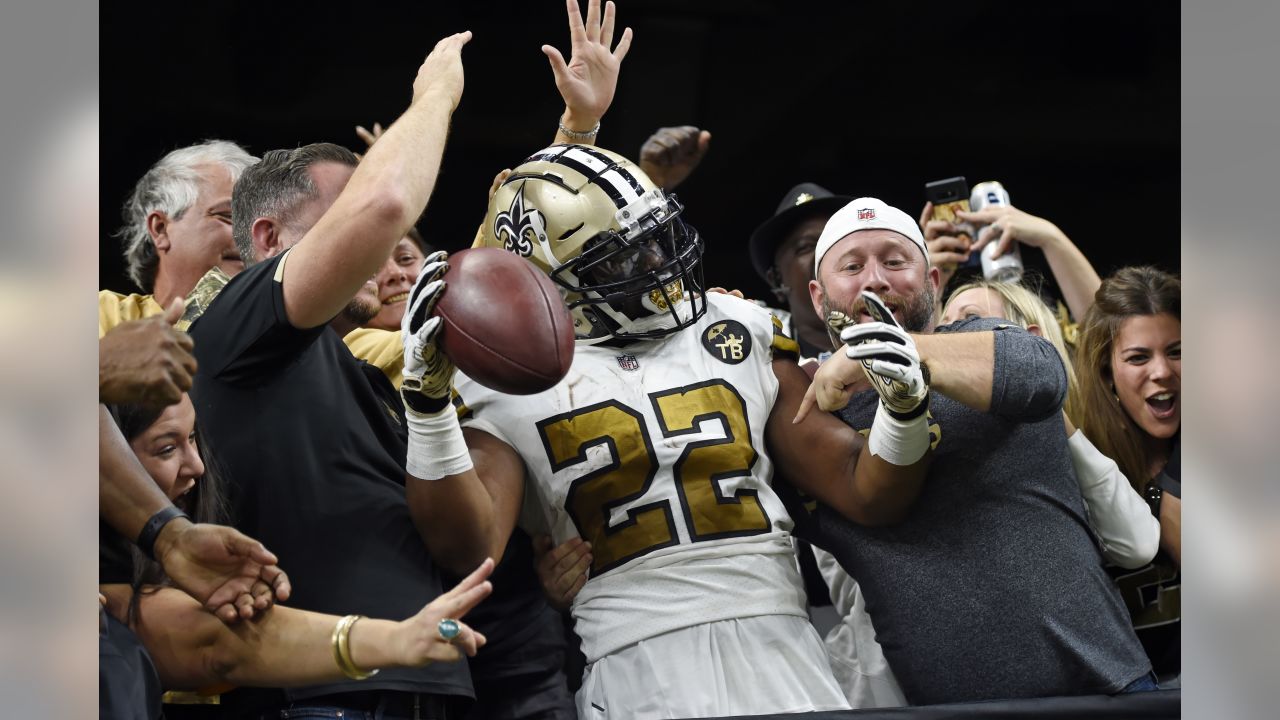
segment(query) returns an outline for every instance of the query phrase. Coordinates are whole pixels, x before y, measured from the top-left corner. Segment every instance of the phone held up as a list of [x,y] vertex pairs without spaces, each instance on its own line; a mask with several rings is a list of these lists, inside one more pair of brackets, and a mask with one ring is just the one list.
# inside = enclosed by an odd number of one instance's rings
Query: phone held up
[[[963,236],[969,245],[976,239],[976,231],[970,223],[960,221],[956,214],[957,211],[969,212],[970,191],[965,177],[959,176],[930,182],[925,185],[925,197],[933,206],[933,219],[948,222],[956,226],[958,235]],[[962,267],[977,267],[980,263],[980,257],[972,253]]]

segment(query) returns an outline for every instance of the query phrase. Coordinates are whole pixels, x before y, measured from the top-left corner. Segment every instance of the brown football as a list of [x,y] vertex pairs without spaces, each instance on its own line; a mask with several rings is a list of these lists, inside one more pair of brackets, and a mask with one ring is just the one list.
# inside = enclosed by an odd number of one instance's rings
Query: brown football
[[464,250],[448,256],[449,268],[444,277],[447,287],[434,312],[443,319],[441,341],[443,350],[466,375],[489,388],[508,394],[533,394],[552,388],[567,374],[573,359],[575,340],[572,319],[562,297],[551,280],[534,265],[520,256],[502,249],[484,247]]

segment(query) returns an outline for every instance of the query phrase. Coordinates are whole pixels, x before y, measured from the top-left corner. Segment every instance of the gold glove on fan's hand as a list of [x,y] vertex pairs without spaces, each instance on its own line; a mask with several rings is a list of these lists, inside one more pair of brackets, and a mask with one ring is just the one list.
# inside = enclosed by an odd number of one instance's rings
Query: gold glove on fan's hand
[[861,295],[868,312],[876,321],[865,323],[847,324],[848,316],[828,317],[828,324],[834,329],[837,324],[843,324],[840,334],[841,341],[846,345],[846,356],[860,362],[887,409],[902,420],[914,417],[927,410],[928,384],[914,340],[901,326],[877,295],[864,290]]

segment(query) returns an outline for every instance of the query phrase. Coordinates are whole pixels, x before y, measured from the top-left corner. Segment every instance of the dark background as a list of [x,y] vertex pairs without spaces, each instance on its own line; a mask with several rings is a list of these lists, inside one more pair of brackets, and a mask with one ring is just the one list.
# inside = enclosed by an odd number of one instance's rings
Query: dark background
[[[917,216],[925,182],[955,175],[1003,181],[1015,205],[1056,222],[1105,274],[1126,264],[1151,263],[1179,271],[1179,9],[1173,3],[809,3],[756,0],[619,0],[619,27],[632,26],[636,36],[598,143],[633,158],[654,128],[691,123],[713,132],[711,151],[693,177],[678,189],[690,220],[708,240],[707,281],[767,297],[746,256],[746,239],[793,184],[807,179],[846,195],[875,195]],[[295,2],[146,2],[104,4],[101,17],[102,110],[100,283],[107,288],[131,292],[118,248],[119,208],[133,183],[167,150],[207,138],[233,139],[253,152],[329,140],[363,150],[352,127],[393,120],[408,102],[417,66],[438,38],[468,28],[476,35],[464,51],[466,85],[435,194],[419,226],[429,241],[451,251],[469,245],[483,213],[491,177],[551,141],[562,106],[540,44],[551,43],[570,55],[563,3],[558,1],[325,5]],[[1045,268],[1039,252],[1023,250],[1028,266]]]

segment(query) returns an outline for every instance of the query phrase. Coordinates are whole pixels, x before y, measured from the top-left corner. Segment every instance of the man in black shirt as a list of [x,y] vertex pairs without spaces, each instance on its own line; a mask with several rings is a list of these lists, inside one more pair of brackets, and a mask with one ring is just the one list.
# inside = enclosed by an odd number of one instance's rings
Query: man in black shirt
[[[435,183],[451,116],[463,89],[461,50],[470,32],[444,38],[425,60],[415,81],[413,103],[360,162],[346,149],[325,143],[266,153],[262,162],[246,171],[233,190],[233,235],[248,269],[232,280],[192,326],[199,368],[192,395],[215,458],[226,468],[235,523],[273,548],[292,571],[293,605],[307,610],[398,619],[408,617],[441,592],[441,580],[409,515],[404,492],[405,430],[400,400],[385,375],[353,357],[341,336],[378,312],[378,302],[371,278],[422,211]],[[377,712],[388,718],[452,718],[472,692],[465,663],[383,671],[371,679],[240,697],[240,710],[268,711],[301,706]]]

